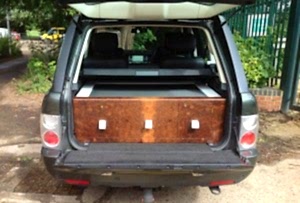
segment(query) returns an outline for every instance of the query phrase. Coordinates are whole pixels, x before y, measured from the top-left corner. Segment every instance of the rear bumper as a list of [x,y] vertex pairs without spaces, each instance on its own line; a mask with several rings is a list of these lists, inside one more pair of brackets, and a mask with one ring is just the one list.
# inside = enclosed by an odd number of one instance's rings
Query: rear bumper
[[84,151],[71,151],[67,153],[62,153],[59,151],[42,148],[42,154],[46,167],[53,176],[59,179],[80,179],[89,180],[92,185],[119,186],[117,187],[128,186],[153,187],[168,186],[188,186],[192,185],[209,186],[213,182],[223,180],[231,180],[235,183],[239,182],[248,176],[254,168],[256,156],[254,156],[250,159],[241,159],[237,154],[230,150],[216,152],[210,151],[206,145],[183,144],[175,144],[171,145],[157,144],[148,145],[142,144],[98,144],[90,146],[88,150]]

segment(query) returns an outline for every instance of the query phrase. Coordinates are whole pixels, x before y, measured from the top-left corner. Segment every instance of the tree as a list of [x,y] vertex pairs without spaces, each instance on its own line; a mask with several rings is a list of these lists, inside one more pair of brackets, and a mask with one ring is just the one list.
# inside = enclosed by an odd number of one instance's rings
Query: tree
[[[3,5],[0,9],[0,19],[5,19],[4,17],[7,9],[11,10],[11,23],[13,28],[19,31],[23,32],[27,29],[32,29],[47,30],[53,26],[66,26],[69,22],[71,18],[76,12],[69,8],[63,8],[56,3],[55,1],[51,0],[20,0],[22,1],[14,0],[4,0]],[[4,26],[6,21],[2,20],[0,23],[0,26]]]

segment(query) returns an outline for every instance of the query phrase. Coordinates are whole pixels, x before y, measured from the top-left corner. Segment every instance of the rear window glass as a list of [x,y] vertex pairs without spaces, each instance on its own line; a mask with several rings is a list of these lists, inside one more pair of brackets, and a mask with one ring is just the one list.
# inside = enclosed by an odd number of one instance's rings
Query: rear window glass
[[194,77],[210,78],[219,77],[222,83],[226,82],[211,37],[204,27],[194,27],[166,25],[157,26],[153,25],[124,25],[112,27],[97,26],[93,27],[87,32],[77,68],[73,82],[77,83],[79,77],[86,78],[91,77],[96,78],[103,77],[107,78],[118,77],[127,78],[131,77],[138,78],[157,78],[170,77],[183,79]]
[[[129,25],[128,27],[116,28],[94,28],[91,34],[88,52],[87,56],[90,56],[94,54],[98,51],[105,51],[98,47],[105,46],[109,46],[109,39],[111,42],[111,47],[104,47],[112,52],[117,43],[118,52],[123,51],[129,54],[129,63],[137,63],[145,61],[148,55],[151,55],[155,61],[155,56],[159,57],[159,55],[172,54],[167,52],[184,56],[188,55],[191,57],[200,57],[206,60],[210,59],[211,55],[208,48],[206,35],[202,29],[194,28],[154,27],[140,26],[134,27]],[[101,36],[107,40],[104,45],[98,38],[101,38]],[[117,38],[117,42],[113,42],[113,38]],[[108,33],[112,36],[104,35]]]

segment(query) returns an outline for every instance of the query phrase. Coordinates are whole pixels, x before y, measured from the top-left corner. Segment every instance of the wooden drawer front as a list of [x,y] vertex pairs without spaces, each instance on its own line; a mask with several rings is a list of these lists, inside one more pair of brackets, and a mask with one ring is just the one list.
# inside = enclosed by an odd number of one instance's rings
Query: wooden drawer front
[[[187,142],[210,143],[216,143],[220,140],[223,133],[223,129],[225,108],[225,100],[221,99],[216,100],[191,100],[179,102],[178,112],[178,130],[179,136]],[[191,120],[198,120],[200,124],[200,129],[191,129]]]
[[[200,99],[170,98],[87,98],[74,98],[74,113],[75,135],[79,142],[119,142],[142,143],[184,143],[188,142],[195,143],[201,143],[210,142],[215,143],[219,141],[223,131],[223,125],[225,105],[225,100],[221,98],[216,99],[202,98]],[[191,130],[191,119],[196,119],[200,121],[200,129]],[[98,130],[98,121],[102,119],[107,121],[107,128],[104,130]],[[145,120],[152,120],[153,124],[153,129],[145,129]]]

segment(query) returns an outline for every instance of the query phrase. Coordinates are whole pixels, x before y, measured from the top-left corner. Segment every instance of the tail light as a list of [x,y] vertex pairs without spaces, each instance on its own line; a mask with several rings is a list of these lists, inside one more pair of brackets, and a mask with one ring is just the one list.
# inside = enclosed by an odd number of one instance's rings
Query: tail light
[[41,134],[43,145],[47,147],[52,147],[50,148],[56,147],[60,144],[61,138],[61,117],[57,115],[55,115],[41,114],[40,127]]
[[246,148],[248,148],[253,145],[255,144],[256,140],[256,134],[250,131],[251,132],[246,132],[245,135],[244,133],[240,139],[240,144]]
[[258,115],[250,115],[248,116],[242,116],[241,119],[240,133],[239,140],[239,149],[242,150],[253,148],[257,147],[256,146],[256,142],[258,133],[258,129],[259,125]]
[[63,180],[68,184],[82,186],[87,186],[91,183],[87,180],[83,180],[69,179],[65,179],[67,180]]
[[43,136],[43,142],[47,145],[51,147],[54,147],[58,145],[60,141],[60,139],[58,135],[53,131],[46,131],[44,135]]
[[234,184],[235,182],[235,181],[230,179],[228,180],[222,180],[214,181],[210,182],[209,186],[214,187],[214,186],[227,185]]

